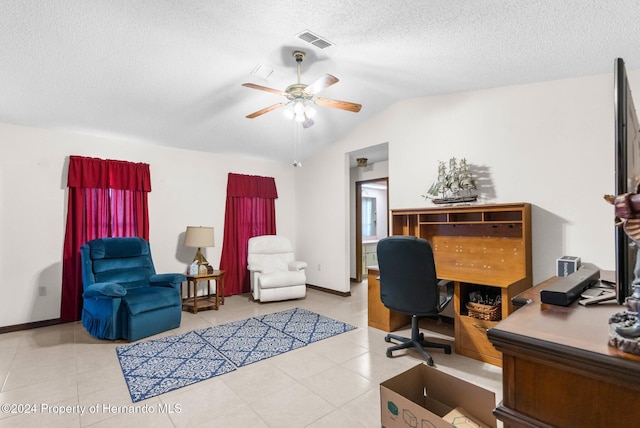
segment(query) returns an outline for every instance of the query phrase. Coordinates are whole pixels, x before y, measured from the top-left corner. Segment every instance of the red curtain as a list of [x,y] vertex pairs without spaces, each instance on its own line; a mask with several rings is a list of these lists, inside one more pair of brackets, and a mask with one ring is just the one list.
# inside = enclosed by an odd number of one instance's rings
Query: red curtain
[[220,267],[225,271],[225,295],[232,295],[250,292],[249,277],[247,271],[247,247],[249,238],[263,235],[276,234],[275,205],[275,199],[278,197],[274,178],[229,173],[228,180],[223,244]]
[[81,262],[79,249],[81,245],[93,239],[114,236],[137,236],[149,240],[149,225],[147,196],[151,189],[149,164],[74,156],[70,156],[68,179],[69,190],[67,220],[63,255],[61,321],[68,322],[80,320],[82,307],[82,289]]

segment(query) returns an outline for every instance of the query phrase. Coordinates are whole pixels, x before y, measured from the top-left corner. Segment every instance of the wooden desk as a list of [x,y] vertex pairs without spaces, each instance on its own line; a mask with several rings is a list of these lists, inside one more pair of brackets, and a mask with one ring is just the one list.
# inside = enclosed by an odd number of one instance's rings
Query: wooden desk
[[[187,275],[187,298],[183,298],[183,308],[195,313],[199,310],[212,309],[218,310],[220,305],[224,304],[224,275],[225,271],[221,270],[217,270],[210,274]],[[198,296],[198,289],[197,284],[202,281],[207,281],[207,296]],[[210,280],[215,280],[215,293],[212,298]],[[193,298],[191,295],[191,287],[193,284]],[[182,283],[181,285],[181,297],[182,295]]]
[[393,331],[410,323],[411,319],[410,316],[389,310],[383,304],[380,297],[380,286],[378,278],[380,276],[378,266],[368,266],[368,325],[372,327],[380,329],[389,332]]
[[503,355],[503,400],[495,410],[495,415],[504,423],[504,427],[617,427],[638,426],[640,418],[639,398],[640,394],[640,357],[622,352],[608,345],[608,319],[613,314],[627,309],[613,302],[590,307],[584,307],[575,302],[568,308],[540,303],[540,291],[559,278],[555,277],[524,292],[514,300],[527,303],[487,332],[489,339]]
[[454,297],[453,302],[455,333],[455,353],[499,366],[502,362],[501,354],[493,347],[486,335],[486,331],[496,325],[497,321],[481,320],[470,316],[467,307],[472,291],[493,297],[501,296],[501,319],[506,319],[514,310],[511,299],[532,286],[531,207],[530,203],[480,204],[478,205],[426,207],[421,208],[392,210],[392,235],[410,235],[424,238],[430,242],[433,250],[438,278],[454,281]]

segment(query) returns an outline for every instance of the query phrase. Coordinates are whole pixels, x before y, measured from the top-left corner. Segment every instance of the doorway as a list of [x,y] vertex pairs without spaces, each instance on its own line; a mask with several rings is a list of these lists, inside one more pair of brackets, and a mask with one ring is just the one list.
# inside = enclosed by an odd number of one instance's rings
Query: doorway
[[388,177],[356,182],[355,201],[355,223],[356,229],[355,250],[355,282],[361,282],[366,275],[367,267],[377,265],[377,257],[376,250],[378,240],[388,236],[389,226],[389,208]]

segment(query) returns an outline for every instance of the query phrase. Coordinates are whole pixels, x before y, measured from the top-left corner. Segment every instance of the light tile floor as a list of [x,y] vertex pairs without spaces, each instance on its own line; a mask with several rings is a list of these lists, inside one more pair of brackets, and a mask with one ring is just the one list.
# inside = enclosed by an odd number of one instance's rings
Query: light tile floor
[[[100,341],[88,335],[79,322],[0,335],[0,404],[15,404],[12,410],[22,410],[23,414],[7,413],[4,405],[0,414],[0,428],[9,427],[136,427],[172,428],[211,427],[259,427],[367,428],[380,426],[379,383],[423,361],[418,353],[412,350],[397,352],[392,359],[385,356],[385,332],[367,326],[367,287],[364,283],[352,285],[352,296],[342,297],[310,289],[304,299],[263,304],[250,301],[247,295],[228,297],[219,311],[184,312],[181,328],[162,334],[169,335],[297,307],[304,308],[359,327],[354,330],[239,369],[233,372],[133,404],[121,371],[114,348],[125,343]],[[501,400],[501,369],[454,353],[447,355],[439,350],[432,350],[436,368],[495,392],[497,403]],[[453,326],[426,320],[437,333],[425,330],[426,335],[453,343]],[[398,333],[409,335],[408,328]]]

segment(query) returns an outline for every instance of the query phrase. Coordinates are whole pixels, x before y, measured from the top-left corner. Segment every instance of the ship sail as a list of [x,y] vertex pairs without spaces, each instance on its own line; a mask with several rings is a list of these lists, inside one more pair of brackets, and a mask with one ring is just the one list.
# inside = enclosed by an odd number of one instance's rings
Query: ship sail
[[462,159],[458,162],[455,157],[449,160],[448,167],[446,163],[441,161],[439,163],[437,177],[427,190],[425,195],[421,195],[426,199],[430,199],[433,203],[440,204],[448,204],[470,202],[477,200],[477,188],[466,159]]

